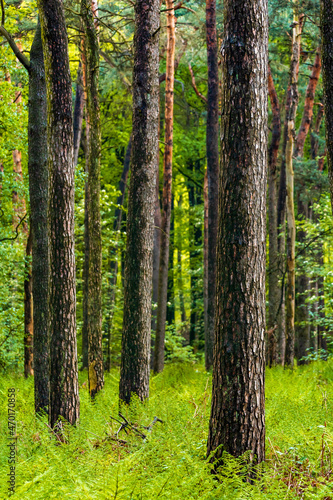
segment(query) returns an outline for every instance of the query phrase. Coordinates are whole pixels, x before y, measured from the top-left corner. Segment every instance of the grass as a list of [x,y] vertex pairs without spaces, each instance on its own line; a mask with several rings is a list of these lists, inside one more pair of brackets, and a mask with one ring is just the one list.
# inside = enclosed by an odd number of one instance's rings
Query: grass
[[[16,493],[11,498],[23,500],[56,499],[132,500],[151,499],[200,499],[204,500],[243,499],[333,499],[333,482],[331,477],[333,442],[333,361],[313,363],[309,366],[296,368],[293,373],[277,368],[266,371],[266,461],[262,478],[252,485],[244,481],[245,460],[227,457],[217,482],[210,473],[210,467],[205,458],[210,406],[211,376],[199,365],[168,365],[162,374],[152,377],[149,403],[141,404],[136,401],[130,407],[123,410],[127,419],[137,424],[139,430],[147,434],[145,441],[135,432],[127,434],[122,430],[118,437],[127,443],[111,441],[106,435],[114,435],[120,425],[111,416],[118,418],[118,371],[106,375],[105,389],[93,403],[89,401],[84,372],[80,376],[81,420],[76,428],[65,427],[69,443],[61,445],[50,432],[45,417],[35,418],[33,410],[33,380],[26,380],[21,376],[0,376],[0,498],[7,498],[8,451],[7,406],[7,392],[9,387],[16,387],[17,454],[16,475]],[[139,425],[148,426],[156,416],[164,422],[155,424],[150,433]]]

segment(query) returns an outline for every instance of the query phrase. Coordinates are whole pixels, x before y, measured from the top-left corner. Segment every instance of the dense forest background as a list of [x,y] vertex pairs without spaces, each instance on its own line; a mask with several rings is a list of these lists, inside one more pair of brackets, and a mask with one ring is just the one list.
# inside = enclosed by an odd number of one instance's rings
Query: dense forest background
[[[16,406],[17,498],[200,498],[332,498],[332,483],[333,305],[332,174],[330,167],[330,137],[329,51],[320,36],[328,29],[323,8],[333,17],[328,0],[312,0],[268,0],[268,67],[266,1],[193,0],[85,2],[42,0],[31,2],[10,0],[1,3],[0,61],[0,375],[6,396],[0,410],[6,416],[7,404]],[[9,426],[0,431],[0,446],[5,449]],[[8,455],[2,454],[0,464],[6,471]],[[154,210],[153,239],[150,225]],[[268,96],[268,125],[265,104]]]
[[[202,359],[204,351],[203,248],[204,238],[204,178],[206,163],[206,117],[207,71],[205,35],[205,2],[187,2],[175,12],[177,20],[174,120],[174,149],[171,236],[168,284],[168,302],[166,344],[166,360]],[[132,45],[134,24],[133,9],[130,2],[113,2],[100,5],[100,95],[102,140],[101,163],[101,200],[103,271],[103,346],[106,362],[108,347],[108,333],[111,328],[111,363],[119,364],[122,322],[124,253],[126,241],[126,190],[123,203],[119,205],[119,187],[131,131],[131,95]],[[27,242],[29,231],[29,198],[27,160],[27,121],[28,75],[4,39],[1,43],[1,113],[1,239],[0,362],[4,369],[22,369],[24,357],[23,337],[24,327],[24,280],[28,277],[31,255],[27,255]],[[308,278],[308,289],[296,289],[299,317],[296,333],[307,327],[310,331],[312,357],[328,356],[330,338],[328,334],[321,345],[322,332],[330,333],[333,318],[330,302],[332,290],[332,227],[325,158],[325,126],[322,117],[322,84],[320,75],[315,95],[310,130],[306,137],[303,156],[294,161],[295,179],[295,209],[298,239],[296,249],[296,276]],[[271,1],[269,5],[269,61],[279,103],[282,126],[286,102],[291,53],[290,27],[294,18],[291,2]],[[82,314],[84,242],[85,126],[84,122],[75,177],[75,215],[77,298],[78,353],[82,352]],[[304,2],[305,19],[302,36],[298,89],[299,101],[296,118],[296,132],[300,127],[306,101],[305,96],[320,40],[318,2]],[[6,28],[13,36],[24,52],[29,53],[36,23],[36,7],[34,3],[12,2],[6,6]],[[66,2],[65,10],[67,18],[74,107],[80,69],[80,27],[77,5]],[[165,81],[160,86],[160,193],[163,177]],[[165,15],[162,10],[160,52],[160,74],[165,73],[166,48]],[[218,40],[222,39],[222,7],[218,1],[217,10]],[[123,212],[120,230],[114,223],[119,207]],[[115,303],[113,307],[114,261],[117,261]],[[300,204],[309,205],[310,216],[306,218],[299,208]],[[274,263],[280,267],[280,283],[285,272],[281,263]],[[282,159],[282,143],[281,139],[277,168]],[[269,127],[272,132],[273,116],[270,108]]]

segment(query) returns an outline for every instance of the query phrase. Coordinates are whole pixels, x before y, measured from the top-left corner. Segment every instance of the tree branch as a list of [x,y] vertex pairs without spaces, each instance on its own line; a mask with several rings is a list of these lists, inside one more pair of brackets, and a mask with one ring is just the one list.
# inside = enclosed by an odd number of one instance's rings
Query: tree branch
[[18,230],[20,226],[23,222],[28,214],[26,213],[20,220],[18,224],[15,229],[16,235],[14,237],[8,238],[4,238],[0,239],[0,242],[9,241],[13,241],[17,239],[19,235],[19,231]]
[[196,94],[201,100],[207,104],[207,99],[204,95],[200,93],[196,85],[195,78],[190,62],[188,65],[191,76],[192,86]]
[[0,27],[0,34],[6,39],[17,59],[18,59],[28,72],[29,72],[31,67],[30,62],[28,59],[20,50],[12,37],[2,25]]

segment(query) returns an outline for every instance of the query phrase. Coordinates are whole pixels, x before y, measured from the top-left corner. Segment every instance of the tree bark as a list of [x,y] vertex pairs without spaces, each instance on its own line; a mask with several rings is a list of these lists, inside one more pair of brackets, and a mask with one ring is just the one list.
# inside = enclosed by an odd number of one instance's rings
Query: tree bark
[[73,425],[79,418],[79,404],[76,333],[76,296],[74,234],[74,166],[73,141],[72,89],[68,51],[68,41],[62,0],[39,0],[38,4],[41,21],[47,92],[48,116],[48,156],[49,178],[49,204],[48,209],[50,268],[49,291],[50,377],[50,393],[49,424],[53,429],[60,416]]
[[294,180],[293,161],[295,126],[295,122],[298,103],[298,73],[300,54],[301,21],[299,16],[295,12],[292,31],[292,52],[290,70],[290,89],[291,93],[289,113],[286,117],[287,125],[286,164],[286,188],[287,194],[286,201],[287,223],[287,278],[286,301],[286,347],[285,364],[292,368],[294,363],[295,339],[295,243],[296,231],[294,207]]
[[265,457],[265,415],[264,411],[265,329],[266,199],[267,139],[267,67],[268,45],[268,17],[266,0],[246,0],[239,2],[227,0],[224,5],[224,40],[222,46],[222,108],[221,131],[221,159],[219,185],[219,227],[217,245],[216,312],[212,404],[208,441],[208,454],[216,450],[211,460],[221,459],[223,449],[236,457],[250,450],[250,461],[261,462]]
[[103,353],[102,348],[102,300],[101,296],[102,280],[101,270],[102,262],[101,228],[100,209],[100,163],[101,141],[99,96],[98,92],[99,78],[99,43],[97,29],[97,5],[93,2],[88,3],[84,0],[81,4],[81,11],[85,33],[84,40],[84,46],[86,61],[86,101],[87,119],[89,126],[89,132],[87,144],[88,198],[87,202],[89,257],[87,308],[88,344],[88,376],[90,397],[94,397],[104,387]]
[[216,267],[216,248],[218,217],[218,183],[219,161],[218,135],[219,129],[219,110],[218,106],[219,92],[218,61],[218,55],[216,25],[216,0],[206,0],[206,23],[207,45],[208,75],[207,118],[206,140],[207,154],[208,200],[208,256],[206,262],[208,266],[207,273],[207,303],[205,323],[205,361],[206,371],[211,368],[213,361],[214,329],[215,305]]
[[49,265],[48,220],[47,216],[48,202],[48,174],[47,151],[47,106],[45,72],[40,22],[38,23],[30,54],[29,83],[28,162],[30,203],[32,239],[32,292],[34,301],[33,314],[34,337],[33,342],[34,374],[35,412],[47,411],[49,403],[49,375],[48,371],[49,361],[48,303],[49,287],[48,283],[49,275]]
[[323,86],[324,90],[325,121],[326,125],[326,139],[327,155],[328,173],[330,188],[332,210],[333,212],[333,5],[331,0],[321,0],[321,23],[322,45]]
[[124,296],[123,329],[119,394],[120,400],[129,403],[133,392],[142,400],[149,396],[149,371],[150,349],[152,279],[155,193],[158,138],[158,99],[159,85],[158,80],[159,52],[160,0],[137,0],[135,4],[134,64],[133,77],[133,128],[131,166],[131,177],[129,193],[127,228],[127,246]]
[[[274,329],[278,322],[281,294],[279,283],[279,266],[278,243],[277,208],[277,171],[276,167],[281,134],[281,130],[280,107],[271,72],[269,65],[268,70],[268,92],[270,100],[273,117],[272,124],[272,137],[268,152],[268,171],[269,177],[268,181],[269,197],[269,224],[269,268],[268,272],[269,298],[268,331]],[[275,330],[273,330],[271,335],[268,339],[268,364],[271,366],[276,364],[278,351]]]
[[25,271],[24,292],[24,376],[27,378],[33,374],[33,308],[32,285],[31,257],[32,253],[32,237],[31,224],[27,242],[26,249]]
[[162,371],[164,367],[164,353],[165,331],[167,308],[168,274],[170,235],[171,207],[172,189],[172,164],[173,142],[173,116],[174,94],[175,45],[175,19],[174,4],[172,0],[166,0],[167,16],[167,51],[166,74],[165,107],[165,144],[164,161],[163,184],[162,211],[161,238],[160,267],[159,273],[158,300],[157,319],[154,356],[154,370],[157,374]]

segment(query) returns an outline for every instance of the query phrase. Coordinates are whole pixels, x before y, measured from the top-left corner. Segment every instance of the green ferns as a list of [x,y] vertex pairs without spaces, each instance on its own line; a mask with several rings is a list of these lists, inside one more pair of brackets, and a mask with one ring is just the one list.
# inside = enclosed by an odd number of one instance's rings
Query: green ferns
[[[80,387],[81,407],[81,420],[77,428],[66,427],[68,444],[58,443],[47,425],[46,417],[35,418],[33,411],[33,379],[25,380],[20,376],[2,378],[0,404],[0,469],[2,479],[8,474],[7,392],[9,386],[17,389],[17,444],[16,493],[12,498],[23,500],[68,499],[96,500],[187,499],[217,500],[246,499],[319,499],[332,498],[333,484],[330,479],[333,444],[333,360],[294,369],[293,373],[279,367],[267,371],[266,438],[267,461],[262,467],[264,473],[252,485],[243,480],[249,471],[246,456],[241,459],[226,456],[224,465],[219,471],[218,482],[210,472],[211,467],[206,458],[206,445],[211,399],[211,376],[198,364],[169,364],[163,373],[151,378],[151,398],[144,404],[134,401],[130,408],[122,408],[122,412],[129,421],[137,424],[137,429],[148,436],[144,440],[138,433],[121,431],[118,436],[122,443],[112,440],[120,425],[109,416],[118,417],[118,375],[116,371],[106,375],[105,388],[92,404],[89,400],[85,373],[81,373]],[[6,498],[7,487],[4,480],[0,484],[0,498]],[[150,432],[143,428],[151,424],[155,416],[164,421],[155,423]]]

